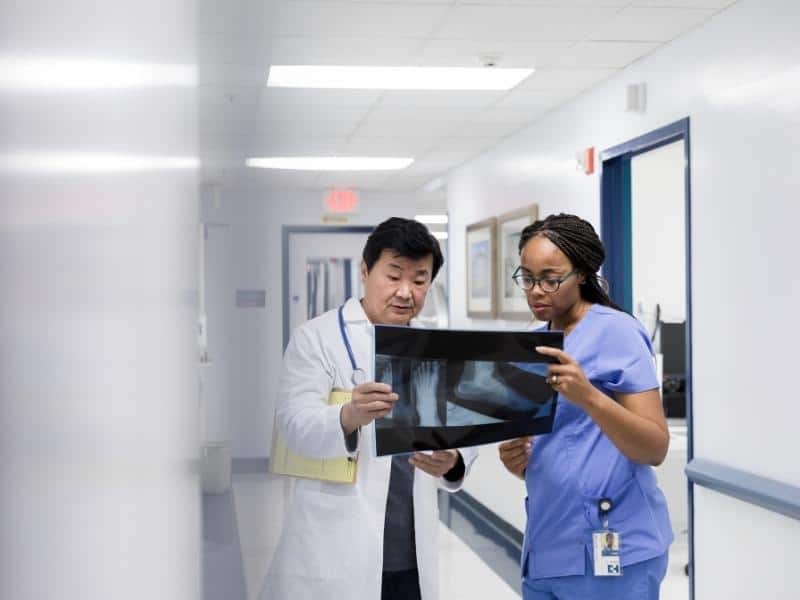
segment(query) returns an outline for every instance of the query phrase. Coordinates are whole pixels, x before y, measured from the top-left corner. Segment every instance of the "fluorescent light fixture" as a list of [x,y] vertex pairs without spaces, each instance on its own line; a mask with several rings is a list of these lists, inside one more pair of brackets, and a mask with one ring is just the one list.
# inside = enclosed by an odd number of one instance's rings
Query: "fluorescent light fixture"
[[306,66],[274,65],[270,67],[267,86],[272,87],[359,89],[392,90],[509,90],[533,73],[534,69],[504,68],[433,67],[387,67],[365,66]]
[[195,86],[197,78],[195,65],[167,64],[72,58],[46,58],[0,57],[0,89],[43,90],[80,90],[151,87],[158,86]]
[[67,173],[84,174],[130,172],[170,169],[194,169],[200,165],[197,157],[150,156],[76,152],[70,153],[42,153],[17,153],[0,155],[0,171],[44,173]]
[[275,169],[321,171],[362,171],[385,170],[397,170],[406,168],[413,162],[413,158],[383,157],[255,157],[246,159],[246,166],[251,167]]
[[440,240],[444,240],[448,238],[448,232],[446,231],[434,231],[436,232],[432,232],[433,236],[438,239]]
[[444,214],[420,214],[415,216],[415,220],[425,224],[448,224],[448,215]]

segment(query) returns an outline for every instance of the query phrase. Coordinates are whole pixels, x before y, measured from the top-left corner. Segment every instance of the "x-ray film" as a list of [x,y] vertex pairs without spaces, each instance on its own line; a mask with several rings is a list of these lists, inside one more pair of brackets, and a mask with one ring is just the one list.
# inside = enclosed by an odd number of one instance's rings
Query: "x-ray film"
[[528,435],[551,432],[556,409],[556,393],[546,381],[547,365],[556,359],[535,352],[536,345],[563,348],[563,333],[546,331],[524,332],[452,331],[376,325],[374,355],[375,381],[389,384],[400,397],[389,414],[375,422],[375,451],[377,456],[478,445]]

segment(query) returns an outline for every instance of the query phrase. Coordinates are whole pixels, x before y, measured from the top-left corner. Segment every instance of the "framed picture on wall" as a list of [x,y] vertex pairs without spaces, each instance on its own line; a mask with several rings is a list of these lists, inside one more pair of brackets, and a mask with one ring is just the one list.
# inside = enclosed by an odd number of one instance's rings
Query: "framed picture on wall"
[[478,318],[495,318],[495,290],[496,240],[495,236],[496,218],[491,218],[468,226],[466,233],[466,256],[467,316]]
[[529,320],[533,317],[527,304],[524,291],[517,286],[511,278],[519,263],[518,247],[522,230],[538,218],[538,204],[533,204],[524,208],[507,213],[497,217],[496,225],[497,251],[496,283],[497,297],[497,317],[502,319]]

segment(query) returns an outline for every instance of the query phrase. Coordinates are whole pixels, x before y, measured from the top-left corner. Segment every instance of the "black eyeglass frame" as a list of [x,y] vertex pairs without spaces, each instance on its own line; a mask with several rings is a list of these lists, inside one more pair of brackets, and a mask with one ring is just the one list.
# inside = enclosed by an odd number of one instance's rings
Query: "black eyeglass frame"
[[[576,268],[559,278],[550,277],[540,278],[534,277],[524,270],[522,266],[518,266],[512,275],[512,278],[517,286],[526,292],[532,290],[538,283],[541,290],[545,293],[553,293],[557,292],[563,282],[573,275],[579,272]],[[524,280],[530,280],[530,285],[526,287],[522,282]],[[549,289],[551,287],[554,289]]]

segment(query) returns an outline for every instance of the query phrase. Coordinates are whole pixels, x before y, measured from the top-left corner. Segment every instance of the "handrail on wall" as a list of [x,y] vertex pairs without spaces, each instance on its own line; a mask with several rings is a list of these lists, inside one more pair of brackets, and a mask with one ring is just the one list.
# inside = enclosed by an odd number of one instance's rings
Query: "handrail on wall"
[[800,487],[761,476],[704,459],[693,459],[687,465],[685,471],[689,480],[695,484],[784,515],[800,521]]

